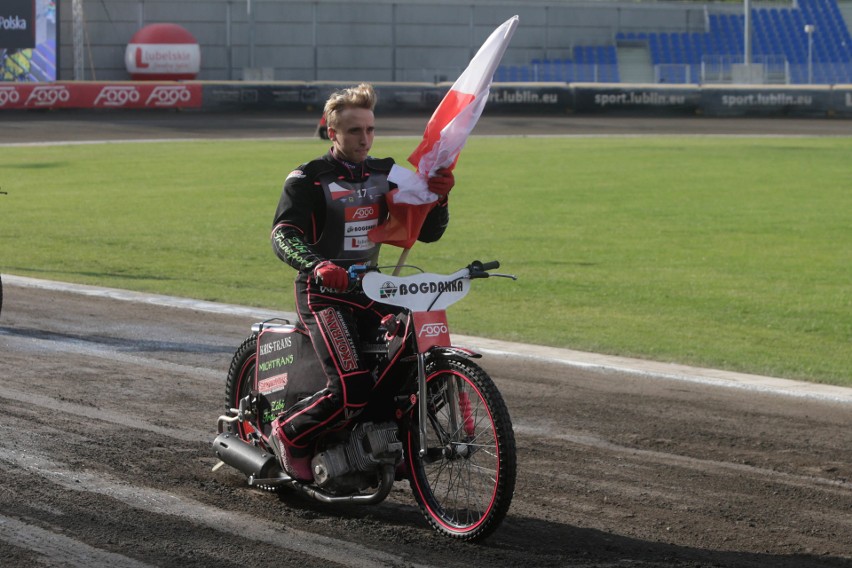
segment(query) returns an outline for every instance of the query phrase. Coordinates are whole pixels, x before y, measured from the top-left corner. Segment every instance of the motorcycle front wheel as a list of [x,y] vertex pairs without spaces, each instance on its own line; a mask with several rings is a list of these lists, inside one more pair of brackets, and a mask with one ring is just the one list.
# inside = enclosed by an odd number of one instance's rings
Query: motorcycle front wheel
[[413,409],[407,443],[407,456],[413,493],[425,517],[438,532],[459,540],[470,541],[485,538],[497,528],[507,514],[514,491],[516,476],[516,453],[514,435],[510,417],[504,401],[492,379],[477,365],[468,360],[440,359],[427,365],[427,400],[428,422],[425,448],[422,447],[417,426],[418,406]]

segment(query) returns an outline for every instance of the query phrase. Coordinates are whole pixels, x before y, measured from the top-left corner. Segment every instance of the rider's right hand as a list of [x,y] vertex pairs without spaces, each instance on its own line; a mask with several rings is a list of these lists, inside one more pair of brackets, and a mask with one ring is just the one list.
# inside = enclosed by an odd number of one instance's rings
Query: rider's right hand
[[349,285],[349,276],[346,270],[330,261],[324,261],[314,267],[313,272],[313,277],[325,287],[338,291],[345,291]]

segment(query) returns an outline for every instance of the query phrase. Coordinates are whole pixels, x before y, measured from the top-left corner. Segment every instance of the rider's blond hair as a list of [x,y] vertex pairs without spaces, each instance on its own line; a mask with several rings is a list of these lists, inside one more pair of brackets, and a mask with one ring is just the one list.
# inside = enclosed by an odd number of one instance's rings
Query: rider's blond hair
[[346,108],[362,108],[370,110],[374,110],[377,98],[376,94],[372,86],[366,83],[363,83],[356,86],[347,88],[336,92],[332,94],[325,104],[324,111],[328,128],[336,129],[338,124],[339,113]]

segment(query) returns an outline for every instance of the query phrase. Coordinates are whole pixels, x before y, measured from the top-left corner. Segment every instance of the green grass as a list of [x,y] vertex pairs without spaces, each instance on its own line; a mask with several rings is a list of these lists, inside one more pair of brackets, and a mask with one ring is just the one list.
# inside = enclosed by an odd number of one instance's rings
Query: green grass
[[[449,272],[476,258],[501,261],[505,271],[519,275],[519,281],[478,281],[473,293],[450,311],[455,332],[852,386],[852,204],[848,160],[852,152],[852,138],[625,137],[607,138],[472,138],[457,167],[450,229],[439,243],[415,246],[408,261],[430,271]],[[290,310],[293,271],[274,257],[267,237],[283,180],[293,167],[327,148],[322,141],[230,141],[3,148],[0,158],[0,199],[0,272]],[[379,139],[372,153],[405,159],[417,139]],[[385,247],[382,262],[394,263],[400,249]]]

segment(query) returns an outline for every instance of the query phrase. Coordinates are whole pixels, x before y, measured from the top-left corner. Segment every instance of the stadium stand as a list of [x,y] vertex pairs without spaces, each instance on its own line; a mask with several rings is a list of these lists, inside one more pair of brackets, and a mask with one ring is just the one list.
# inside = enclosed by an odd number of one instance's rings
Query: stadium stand
[[[571,59],[546,60],[534,59],[527,65],[501,66],[494,77],[496,81],[614,82],[620,82],[618,64],[617,45],[646,45],[654,68],[655,83],[695,83],[732,82],[737,66],[744,62],[744,15],[729,13],[707,13],[706,32],[618,32],[611,45],[575,46]],[[751,63],[762,71],[757,82],[799,84],[840,84],[852,82],[852,37],[835,0],[798,0],[791,7],[760,7],[751,9],[752,33]],[[806,25],[813,26],[811,33],[806,32]]]
[[500,66],[495,74],[495,81],[502,82],[620,82],[617,61],[616,48],[614,44],[607,46],[575,46],[572,53],[573,57],[569,59],[533,59],[530,65],[516,65]]

